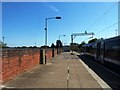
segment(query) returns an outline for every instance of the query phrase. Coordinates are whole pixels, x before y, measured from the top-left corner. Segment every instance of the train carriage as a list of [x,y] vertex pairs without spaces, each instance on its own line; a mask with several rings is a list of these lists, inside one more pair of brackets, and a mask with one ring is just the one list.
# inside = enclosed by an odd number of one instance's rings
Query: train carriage
[[105,42],[104,49],[104,55],[105,53],[104,60],[105,62],[109,62],[109,66],[111,64],[113,64],[120,67],[120,36],[112,38],[108,39],[107,39],[103,42]]
[[115,37],[99,41],[98,41],[95,43],[86,44],[83,46],[85,50],[84,50],[85,52],[84,53],[89,55],[94,56],[95,60],[100,63],[102,64],[110,67],[113,68],[118,72],[120,71],[120,36],[116,36],[118,37]]

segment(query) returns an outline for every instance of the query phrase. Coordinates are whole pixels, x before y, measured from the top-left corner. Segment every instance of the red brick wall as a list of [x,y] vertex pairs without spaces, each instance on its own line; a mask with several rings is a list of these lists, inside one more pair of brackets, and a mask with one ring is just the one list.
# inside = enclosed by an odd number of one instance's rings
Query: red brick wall
[[18,49],[20,50],[16,49],[15,50],[11,49],[13,50],[3,50],[2,59],[2,81],[4,82],[8,81],[21,73],[39,64],[40,62],[40,53],[39,49]]
[[[0,73],[2,77],[2,83],[4,83],[12,79],[18,75],[40,64],[40,49],[29,49],[23,48],[25,49],[3,49],[2,52],[2,60],[0,60],[1,61],[0,65],[2,62],[2,69]],[[47,60],[48,60],[52,58],[52,49],[48,49],[47,52],[47,58],[46,56]],[[57,49],[54,49],[54,56],[57,55]],[[60,48],[59,50],[59,54],[61,52]]]
[[54,56],[57,55],[57,49],[54,49]]
[[[52,49],[47,49],[47,60],[51,59],[52,57],[52,53],[53,55],[52,51],[53,53]],[[54,56],[57,55],[57,49],[54,49]],[[58,49],[58,53],[61,53],[62,51],[62,49]]]
[[48,49],[47,52],[46,56],[47,60],[51,59],[52,57],[52,49]]
[[[0,84],[2,84],[2,51],[0,50]],[[0,48],[1,49],[1,48]]]

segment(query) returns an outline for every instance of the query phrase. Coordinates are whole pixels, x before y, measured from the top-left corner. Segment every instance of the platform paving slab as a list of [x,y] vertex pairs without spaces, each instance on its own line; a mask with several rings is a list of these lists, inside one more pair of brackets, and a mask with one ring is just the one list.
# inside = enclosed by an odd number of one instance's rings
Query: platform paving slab
[[[79,60],[80,60],[77,56],[76,54],[72,55],[68,52],[63,52],[52,59],[48,61],[46,65],[41,65],[37,66],[34,68],[28,71],[12,80],[5,84],[2,85],[6,87],[23,88],[95,88],[102,89],[102,88],[99,84],[93,77],[86,69]],[[68,73],[68,67],[69,69],[69,76]]]

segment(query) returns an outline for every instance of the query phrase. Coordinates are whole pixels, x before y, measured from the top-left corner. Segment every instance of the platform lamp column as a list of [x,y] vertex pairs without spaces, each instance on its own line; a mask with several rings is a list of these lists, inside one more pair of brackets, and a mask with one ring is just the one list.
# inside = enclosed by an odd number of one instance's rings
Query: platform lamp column
[[46,61],[47,51],[47,20],[52,19],[61,19],[61,17],[52,17],[50,18],[46,18],[45,21],[45,63],[46,65]]

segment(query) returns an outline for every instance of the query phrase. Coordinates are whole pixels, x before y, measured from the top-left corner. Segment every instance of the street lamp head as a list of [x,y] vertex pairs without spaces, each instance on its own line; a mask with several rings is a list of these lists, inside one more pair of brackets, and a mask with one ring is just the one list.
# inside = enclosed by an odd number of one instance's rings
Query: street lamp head
[[65,36],[67,35],[62,35]]
[[57,19],[61,19],[61,17],[54,17]]

